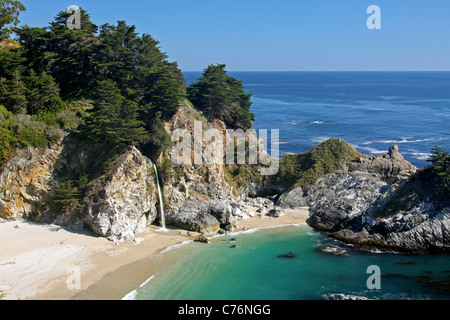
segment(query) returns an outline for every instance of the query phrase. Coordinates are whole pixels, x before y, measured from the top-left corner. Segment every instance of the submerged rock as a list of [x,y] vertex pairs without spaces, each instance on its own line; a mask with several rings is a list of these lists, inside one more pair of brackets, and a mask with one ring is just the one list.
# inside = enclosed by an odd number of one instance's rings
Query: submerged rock
[[287,258],[291,259],[296,258],[296,255],[291,252],[290,252],[287,254],[278,255],[279,258]]

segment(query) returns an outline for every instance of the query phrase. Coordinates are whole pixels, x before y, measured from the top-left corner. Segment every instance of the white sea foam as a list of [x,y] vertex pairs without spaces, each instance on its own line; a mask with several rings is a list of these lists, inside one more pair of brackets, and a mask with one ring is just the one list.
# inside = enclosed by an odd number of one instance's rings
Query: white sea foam
[[431,155],[428,153],[422,153],[419,152],[415,153],[411,153],[411,154],[415,159],[420,160],[425,160],[429,159]]
[[150,282],[155,276],[156,275],[152,275],[152,276],[139,286],[139,288],[134,290],[127,294],[121,299],[124,300],[135,300],[137,295],[137,291],[140,287],[141,288]]
[[168,247],[160,253],[165,253],[174,249],[175,249],[185,246],[185,245],[193,242],[193,240],[189,240],[185,241],[180,244],[175,244]]
[[355,295],[349,294],[340,293],[336,294],[326,294],[322,295],[323,299],[326,300],[370,300],[370,299],[364,296]]
[[319,144],[330,139],[330,137],[318,136],[320,137],[312,137],[311,139],[313,143]]
[[372,154],[382,154],[387,152],[387,150],[381,150],[374,148],[366,146],[360,146],[356,144],[351,144],[351,146],[355,149],[365,150]]
[[298,227],[307,226],[307,224],[305,223],[300,223],[298,224],[288,224],[271,226],[259,227],[241,231],[232,232],[225,234],[218,234],[211,237],[208,239],[212,239],[222,237],[235,236],[243,234],[250,234],[255,233],[259,231],[270,229],[280,228],[294,226],[294,227]]
[[323,121],[318,120],[320,121],[310,121],[309,124],[325,124],[325,122]]
[[376,140],[368,141],[361,144],[367,145],[375,143],[388,144],[399,144],[416,143],[425,142],[436,141],[445,140],[448,138],[444,138],[443,137],[436,139],[436,138],[416,139],[401,138],[400,140],[390,139],[392,140]]

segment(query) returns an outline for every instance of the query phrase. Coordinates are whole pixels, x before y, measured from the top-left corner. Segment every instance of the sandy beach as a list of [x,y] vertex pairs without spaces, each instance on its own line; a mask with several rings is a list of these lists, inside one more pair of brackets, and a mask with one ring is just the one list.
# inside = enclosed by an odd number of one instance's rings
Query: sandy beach
[[[117,244],[87,232],[74,232],[55,225],[43,225],[27,222],[5,222],[0,224],[0,288],[4,300],[61,300],[78,299],[113,300],[120,299],[143,283],[153,271],[157,272],[163,262],[158,259],[158,254],[170,246],[195,239],[198,234],[193,233],[189,236],[186,230],[172,229],[170,234],[157,234],[158,226],[152,226],[134,239]],[[277,218],[255,217],[237,222],[238,231],[274,226],[305,223],[308,216],[308,208],[300,208],[296,210],[286,210],[284,216]]]

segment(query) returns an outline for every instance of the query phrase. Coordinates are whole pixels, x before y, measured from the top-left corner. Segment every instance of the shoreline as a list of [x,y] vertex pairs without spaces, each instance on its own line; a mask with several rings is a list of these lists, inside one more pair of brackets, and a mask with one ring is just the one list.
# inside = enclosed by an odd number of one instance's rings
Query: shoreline
[[[172,261],[162,261],[160,253],[167,251],[186,242],[192,241],[200,234],[193,232],[189,237],[185,229],[171,229],[169,236],[155,232],[160,228],[152,225],[134,239],[117,244],[87,232],[73,232],[56,225],[43,225],[27,222],[0,222],[0,241],[8,245],[0,250],[0,293],[4,294],[3,300],[120,300],[133,291]],[[279,227],[295,224],[305,224],[309,214],[308,208],[300,208],[296,210],[285,210],[285,215],[279,218],[255,217],[237,222],[238,229],[232,233],[268,227]],[[69,289],[70,286],[77,283],[72,281],[79,274],[80,289]]]

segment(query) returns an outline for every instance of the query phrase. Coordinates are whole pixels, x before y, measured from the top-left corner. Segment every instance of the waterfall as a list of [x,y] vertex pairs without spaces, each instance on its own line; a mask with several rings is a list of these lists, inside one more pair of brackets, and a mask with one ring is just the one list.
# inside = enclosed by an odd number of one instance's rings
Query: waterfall
[[162,192],[159,179],[157,168],[155,163],[153,163],[154,168],[155,172],[155,175],[158,188],[159,200],[161,217],[162,227],[161,231],[163,231],[167,229],[166,226],[165,216],[164,207],[163,201]]

